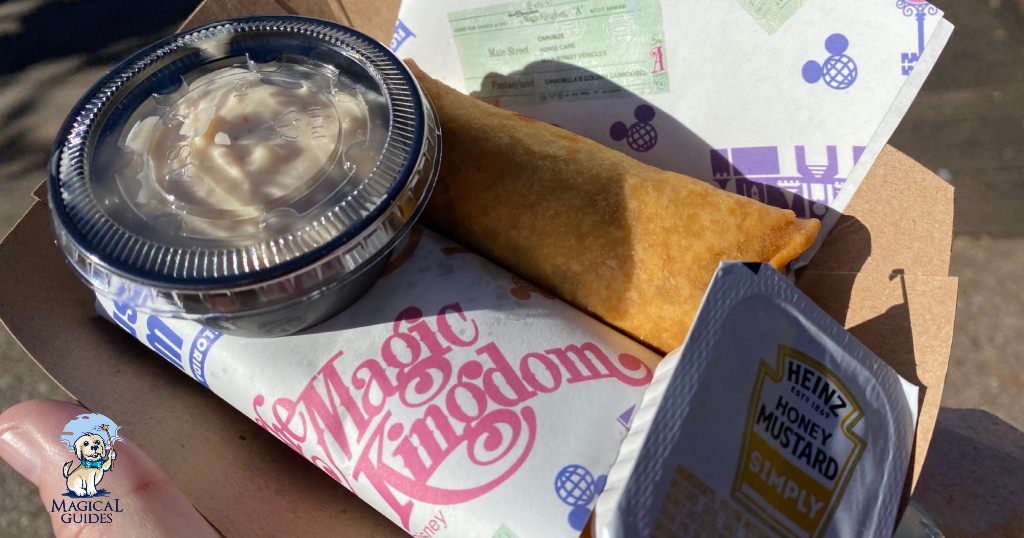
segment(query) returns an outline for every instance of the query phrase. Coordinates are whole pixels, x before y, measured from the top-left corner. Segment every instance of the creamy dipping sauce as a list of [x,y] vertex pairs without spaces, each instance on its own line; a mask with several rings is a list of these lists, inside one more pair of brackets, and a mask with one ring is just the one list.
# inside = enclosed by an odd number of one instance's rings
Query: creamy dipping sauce
[[197,321],[211,329],[238,335],[267,337],[290,334],[332,317],[358,300],[384,272],[425,206],[438,174],[441,137],[435,113],[407,67],[382,44],[354,30],[327,21],[276,15],[221,21],[172,36],[144,48],[108,72],[71,112],[55,143],[49,181],[50,203],[57,240],[71,265],[99,296],[111,300],[124,320],[180,318]]
[[[130,163],[119,176],[124,192],[135,192],[133,209],[189,236],[226,239],[276,232],[298,217],[298,212],[286,207],[327,181],[339,186],[352,176],[361,181],[374,168],[382,141],[367,149],[371,128],[366,97],[379,97],[354,87],[337,89],[332,73],[290,63],[270,69],[227,67],[205,74],[168,95],[154,96],[153,114],[134,120],[120,147],[132,156]],[[345,159],[340,174],[333,170],[337,159]]]

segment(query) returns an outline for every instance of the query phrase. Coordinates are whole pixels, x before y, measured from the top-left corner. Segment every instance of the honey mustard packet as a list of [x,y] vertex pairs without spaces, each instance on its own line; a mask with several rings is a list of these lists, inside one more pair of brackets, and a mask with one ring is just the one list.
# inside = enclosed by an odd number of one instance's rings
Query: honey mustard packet
[[906,381],[768,265],[723,262],[711,283],[686,343],[660,363],[636,413],[596,508],[595,532],[599,537],[694,536],[885,536],[893,533],[911,452],[917,415],[918,388]]

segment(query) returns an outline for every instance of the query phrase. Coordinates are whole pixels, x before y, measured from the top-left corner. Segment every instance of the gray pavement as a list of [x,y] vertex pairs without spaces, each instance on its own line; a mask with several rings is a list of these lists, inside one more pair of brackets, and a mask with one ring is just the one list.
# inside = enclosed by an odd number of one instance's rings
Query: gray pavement
[[[1024,512],[1024,350],[1014,339],[1024,333],[1024,219],[1024,0],[934,0],[958,28],[926,86],[890,143],[956,185],[956,218],[952,273],[961,278],[951,364],[936,433],[916,499],[930,512],[946,535],[1018,535]],[[0,182],[0,235],[6,234],[30,203],[30,193],[41,180],[52,137],[73,101],[120,56],[174,27],[197,1],[93,0],[89,2],[30,0],[0,2]],[[6,331],[0,328],[0,409],[31,398],[67,398],[27,357]],[[0,536],[49,536],[49,520],[34,491],[7,466],[0,463]]]

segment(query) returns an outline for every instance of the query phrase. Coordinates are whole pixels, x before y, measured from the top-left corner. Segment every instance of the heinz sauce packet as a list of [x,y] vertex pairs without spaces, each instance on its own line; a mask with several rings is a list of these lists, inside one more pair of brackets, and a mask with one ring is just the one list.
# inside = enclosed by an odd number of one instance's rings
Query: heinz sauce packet
[[768,265],[723,263],[714,278],[686,342],[658,366],[608,478],[606,490],[598,502],[595,528],[600,537],[693,536],[884,536],[893,531],[912,446],[916,419],[918,388],[904,380]]
[[653,374],[647,365],[659,360],[650,350],[470,252],[419,227],[385,274],[363,298],[333,319],[295,335],[276,338],[246,338],[222,334],[193,322],[148,315],[129,306],[100,299],[99,309],[131,334],[284,442],[415,537],[484,537],[578,536],[587,521],[626,432],[627,421]]

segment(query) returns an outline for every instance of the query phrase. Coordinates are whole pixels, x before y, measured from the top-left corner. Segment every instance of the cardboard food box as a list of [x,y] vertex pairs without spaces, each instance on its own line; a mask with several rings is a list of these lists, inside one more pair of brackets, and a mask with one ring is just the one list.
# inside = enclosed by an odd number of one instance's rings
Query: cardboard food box
[[[43,185],[35,194],[37,200],[0,246],[0,312],[7,327],[39,365],[73,397],[92,409],[117,418],[132,442],[139,444],[168,474],[210,522],[227,536],[325,535],[400,536],[405,533],[253,423],[96,313],[92,292],[74,276],[53,240]],[[958,280],[948,275],[953,217],[953,188],[895,149],[886,146],[834,230],[810,265],[797,274],[797,285],[850,332],[906,378],[922,388],[910,490],[920,474],[938,412],[952,339]],[[258,14],[290,14],[324,18],[354,27],[385,43],[390,38],[400,0],[206,0],[184,24],[185,29],[221,19]]]

